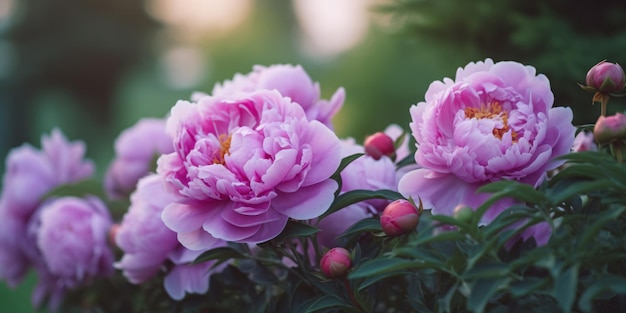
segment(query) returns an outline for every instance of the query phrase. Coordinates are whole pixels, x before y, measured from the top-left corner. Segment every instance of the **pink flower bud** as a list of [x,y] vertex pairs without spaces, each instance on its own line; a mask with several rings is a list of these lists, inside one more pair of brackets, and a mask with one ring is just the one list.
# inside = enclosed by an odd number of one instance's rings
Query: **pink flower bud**
[[595,139],[598,143],[607,143],[621,140],[626,139],[626,116],[621,113],[617,113],[612,116],[600,116],[597,121],[595,125],[593,134]]
[[415,206],[410,202],[404,199],[400,199],[392,202],[385,208],[380,218],[381,226],[386,235],[393,237],[401,235],[415,230],[419,222],[419,215]]
[[626,83],[626,79],[624,71],[620,65],[616,63],[612,63],[604,61],[601,62],[592,67],[588,72],[586,76],[586,85],[593,88],[598,92],[603,93],[613,93],[622,90]]
[[365,153],[369,156],[378,161],[382,156],[392,156],[395,152],[394,142],[391,137],[386,134],[382,132],[378,132],[374,134],[367,137],[364,143]]
[[326,252],[323,256],[320,261],[320,267],[322,271],[327,277],[331,278],[335,278],[340,277],[346,275],[348,270],[351,268],[352,264],[351,259],[350,252],[344,248],[339,247],[335,247]]

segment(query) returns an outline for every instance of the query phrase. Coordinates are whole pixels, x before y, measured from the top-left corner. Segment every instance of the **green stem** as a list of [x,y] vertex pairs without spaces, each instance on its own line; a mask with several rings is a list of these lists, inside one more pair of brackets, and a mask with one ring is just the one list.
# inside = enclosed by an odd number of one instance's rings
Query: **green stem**
[[366,312],[363,308],[359,303],[356,298],[351,287],[347,278],[347,277],[343,276],[342,281],[351,300],[354,307],[358,310],[362,312]]
[[614,144],[614,152],[617,160],[619,164],[623,163],[622,149],[622,145],[621,142]]

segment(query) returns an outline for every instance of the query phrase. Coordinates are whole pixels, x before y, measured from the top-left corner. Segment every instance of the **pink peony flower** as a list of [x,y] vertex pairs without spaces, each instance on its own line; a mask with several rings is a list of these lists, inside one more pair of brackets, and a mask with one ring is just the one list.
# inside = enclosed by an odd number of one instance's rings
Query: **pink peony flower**
[[[485,184],[504,179],[509,179],[536,186],[546,178],[546,172],[559,166],[563,162],[554,159],[569,152],[573,142],[575,129],[572,125],[572,111],[568,108],[552,108],[554,98],[547,78],[543,75],[536,75],[535,68],[514,62],[494,62],[489,58],[483,62],[471,63],[457,71],[455,80],[446,79],[432,83],[426,93],[425,101],[411,107],[412,122],[410,126],[419,148],[414,157],[420,168],[405,174],[399,182],[399,191],[407,197],[420,198],[426,208],[431,207],[434,214],[452,215],[454,208],[461,203],[474,208],[478,207],[488,198],[489,194],[477,194],[476,189]],[[489,223],[507,207],[507,201],[502,201],[489,208],[481,223]],[[540,237],[537,242],[546,242],[548,237]]]
[[41,203],[44,195],[60,185],[74,183],[93,175],[94,167],[92,162],[83,160],[85,152],[85,145],[81,142],[68,142],[59,129],[54,129],[50,136],[42,136],[42,150],[38,150],[29,145],[24,145],[12,150],[7,157],[2,193],[0,197],[0,217],[3,222],[0,232],[0,279],[6,280],[9,285],[13,287],[21,282],[29,266],[26,250],[32,249],[33,243],[26,241],[27,223]]
[[133,126],[123,131],[118,137],[115,142],[115,149],[116,157],[110,165],[105,176],[105,189],[109,197],[113,199],[120,199],[129,195],[135,188],[137,181],[142,177],[148,174],[154,165],[155,157],[162,154],[170,153],[174,150],[172,141],[165,131],[165,120],[150,118],[146,118],[140,120]]
[[85,198],[63,197],[46,202],[37,212],[29,226],[29,238],[35,238],[38,255],[33,258],[38,272],[39,280],[33,294],[33,300],[36,307],[47,297],[50,308],[56,308],[61,302],[64,292],[89,282],[93,278],[110,274],[113,269],[113,254],[108,245],[107,236],[112,220],[108,210],[100,200],[94,197]]
[[197,103],[179,101],[172,110],[167,123],[168,134],[174,139],[175,152],[159,157],[157,171],[166,181],[168,190],[177,196],[176,201],[165,208],[162,217],[166,225],[178,234],[179,241],[186,247],[193,250],[202,250],[212,245],[217,238],[229,241],[255,243],[272,239],[282,231],[288,218],[301,219],[313,219],[326,211],[333,200],[337,185],[335,181],[329,178],[337,168],[341,160],[339,140],[329,128],[317,121],[309,121],[301,107],[276,91],[260,90],[252,93],[241,93],[235,96],[204,97]]
[[[133,284],[144,283],[153,277],[160,271],[165,271],[167,262],[171,262],[174,266],[167,272],[164,282],[165,289],[172,298],[178,300],[184,298],[186,292],[193,293],[205,293],[209,286],[209,277],[216,270],[209,270],[216,262],[206,262],[195,265],[188,264],[204,251],[192,251],[185,248],[177,241],[176,233],[166,227],[161,218],[162,209],[176,198],[163,190],[163,181],[159,175],[149,175],[139,180],[136,191],[131,195],[131,205],[116,233],[115,243],[123,250],[124,254],[121,260],[115,263],[115,267],[123,271],[124,276]],[[226,243],[216,240],[215,247]]]
[[330,100],[320,100],[320,88],[318,83],[314,83],[304,69],[299,65],[274,65],[267,67],[258,65],[253,67],[253,71],[245,75],[236,74],[232,81],[226,81],[222,84],[217,84],[213,89],[212,96],[228,96],[243,92],[250,92],[262,89],[266,89],[271,90],[275,89],[280,92],[283,96],[290,97],[292,101],[299,104],[304,110],[309,120],[317,120],[330,127],[332,118],[339,110],[343,104],[345,96],[345,92],[343,88],[339,88],[333,95]]
[[594,137],[592,132],[581,131],[575,138],[571,149],[573,153],[574,152],[593,151],[597,151],[597,146],[594,141]]

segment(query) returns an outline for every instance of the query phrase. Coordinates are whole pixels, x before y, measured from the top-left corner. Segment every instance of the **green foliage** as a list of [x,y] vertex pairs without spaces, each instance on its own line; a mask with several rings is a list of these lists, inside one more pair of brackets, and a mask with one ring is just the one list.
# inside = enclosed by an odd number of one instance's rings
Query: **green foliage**
[[[490,57],[496,60],[513,60],[532,65],[540,72],[550,78],[557,105],[569,106],[578,103],[580,89],[570,79],[575,77],[579,83],[583,83],[588,69],[599,61],[606,59],[622,64],[626,63],[623,51],[626,51],[626,19],[620,18],[626,14],[626,3],[618,0],[597,2],[589,1],[570,2],[558,0],[495,1],[487,0],[466,1],[459,0],[395,0],[379,9],[386,14],[390,14],[403,33],[409,37],[422,41],[430,47],[462,52],[465,63]],[[589,102],[576,107],[575,123],[593,123],[600,109]],[[623,111],[626,107],[623,99],[613,100],[609,110],[615,112]]]

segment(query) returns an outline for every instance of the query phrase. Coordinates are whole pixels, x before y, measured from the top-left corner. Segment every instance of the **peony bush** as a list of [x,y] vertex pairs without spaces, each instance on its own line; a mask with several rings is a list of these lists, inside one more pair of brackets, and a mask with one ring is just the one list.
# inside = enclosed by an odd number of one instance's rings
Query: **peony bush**
[[41,150],[26,144],[8,154],[0,201],[0,278],[12,287],[21,283],[27,271],[35,271],[38,281],[33,293],[33,306],[59,312],[499,312],[508,311],[617,312],[626,310],[626,174],[622,154],[625,142],[623,114],[604,116],[608,98],[623,87],[624,73],[618,65],[602,61],[590,70],[585,89],[604,105],[596,125],[572,126],[573,111],[556,103],[547,77],[528,64],[487,59],[458,68],[455,77],[432,82],[425,95],[406,107],[413,121],[408,125],[392,125],[365,138],[337,138],[331,121],[343,104],[346,91],[340,87],[329,100],[320,99],[320,87],[300,65],[255,66],[251,72],[217,84],[210,93],[199,92],[175,103],[164,119],[144,119],[121,133],[114,144],[116,153],[101,182],[93,178],[94,164],[84,159],[85,143],[68,141],[58,128],[42,138]]

